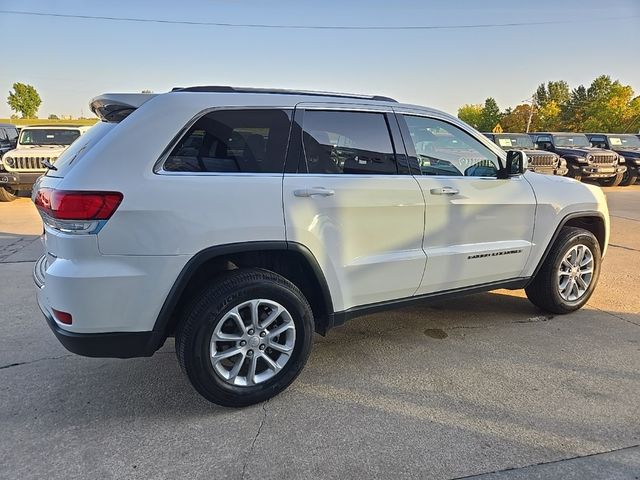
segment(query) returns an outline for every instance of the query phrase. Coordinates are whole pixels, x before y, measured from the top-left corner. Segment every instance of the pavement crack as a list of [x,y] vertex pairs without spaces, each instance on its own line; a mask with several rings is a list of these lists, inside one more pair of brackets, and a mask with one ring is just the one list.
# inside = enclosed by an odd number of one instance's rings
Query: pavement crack
[[609,243],[609,245],[610,247],[623,249],[631,251],[640,252],[640,249],[638,249],[621,245],[613,244],[614,243]]
[[610,213],[610,217],[625,219],[630,221],[639,222],[640,222],[640,220],[624,216],[616,215],[611,215]]
[[249,453],[246,458],[247,458],[243,465],[241,479],[244,480],[246,477],[246,471],[248,464],[252,457],[253,452],[259,436],[260,436],[261,431],[266,420],[267,415],[267,411],[266,407],[269,402],[269,399],[262,404],[263,415],[261,421],[259,425],[256,433],[252,441]]
[[620,316],[610,312],[591,305],[589,305],[593,308],[603,313],[605,313],[613,317],[618,319],[636,326],[640,326],[640,324],[637,323]]
[[1,366],[0,365],[0,370],[7,369],[19,366],[28,365],[48,360],[55,360],[70,357],[75,355],[68,354],[56,357],[47,357],[30,361],[21,362],[13,363]]
[[483,476],[515,471],[523,469],[545,465],[555,464],[567,461],[581,459],[627,450],[640,447],[640,444],[637,444],[628,446],[589,454],[581,455],[560,459],[559,460],[545,461],[531,464],[517,467],[510,467],[503,469],[458,477],[451,478],[450,480],[458,480],[478,478],[479,479]]

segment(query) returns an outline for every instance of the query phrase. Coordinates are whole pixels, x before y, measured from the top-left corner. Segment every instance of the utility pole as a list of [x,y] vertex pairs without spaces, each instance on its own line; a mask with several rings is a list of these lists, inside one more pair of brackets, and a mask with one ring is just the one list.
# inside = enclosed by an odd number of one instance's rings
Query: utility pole
[[524,100],[522,100],[526,103],[529,103],[530,105],[529,113],[526,126],[526,133],[529,133],[534,111],[535,106],[536,106],[535,100],[532,96],[530,99]]

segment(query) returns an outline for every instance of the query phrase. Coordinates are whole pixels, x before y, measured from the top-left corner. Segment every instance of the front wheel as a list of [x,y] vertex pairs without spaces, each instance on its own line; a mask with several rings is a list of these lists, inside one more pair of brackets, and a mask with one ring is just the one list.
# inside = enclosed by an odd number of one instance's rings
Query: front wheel
[[10,202],[16,199],[17,197],[17,192],[13,190],[6,187],[0,187],[0,202]]
[[638,174],[637,170],[633,170],[629,168],[627,168],[627,169],[624,173],[622,180],[620,183],[620,186],[629,186],[634,184],[638,178]]
[[285,278],[270,271],[255,269],[239,269],[219,277],[194,300],[184,311],[176,333],[176,351],[180,365],[197,391],[210,401],[227,407],[241,407],[264,401],[283,391],[300,373],[311,351],[314,323],[311,308],[300,290]]
[[579,309],[587,302],[594,290],[599,276],[601,260],[601,252],[599,243],[593,234],[587,230],[575,227],[564,227],[558,237],[542,266],[529,285],[525,289],[527,296],[532,303],[544,310],[559,314],[568,313]]

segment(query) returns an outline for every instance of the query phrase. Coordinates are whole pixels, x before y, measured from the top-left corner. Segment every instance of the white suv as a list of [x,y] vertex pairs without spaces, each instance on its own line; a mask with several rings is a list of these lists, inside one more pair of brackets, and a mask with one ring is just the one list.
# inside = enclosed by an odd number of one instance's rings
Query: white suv
[[606,201],[600,188],[527,171],[525,154],[503,151],[479,133],[451,115],[381,97],[223,87],[191,87],[160,95],[108,94],[93,99],[91,106],[102,121],[72,145],[37,183],[33,197],[44,221],[46,254],[38,261],[34,273],[40,306],[52,330],[66,348],[81,355],[122,358],[151,355],[174,335],[179,362],[195,388],[207,399],[226,406],[244,406],[270,398],[287,387],[300,372],[309,355],[314,331],[322,334],[356,316],[409,303],[503,288],[522,289],[539,308],[563,314],[583,307],[595,288],[610,229]]

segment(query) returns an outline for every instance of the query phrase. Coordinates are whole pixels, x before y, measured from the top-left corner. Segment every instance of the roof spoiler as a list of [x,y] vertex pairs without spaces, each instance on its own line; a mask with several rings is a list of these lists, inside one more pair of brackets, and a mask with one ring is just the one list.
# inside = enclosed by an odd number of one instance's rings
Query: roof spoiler
[[156,96],[156,94],[116,94],[108,93],[97,96],[90,101],[90,110],[103,121],[116,123],[121,121],[147,101]]

